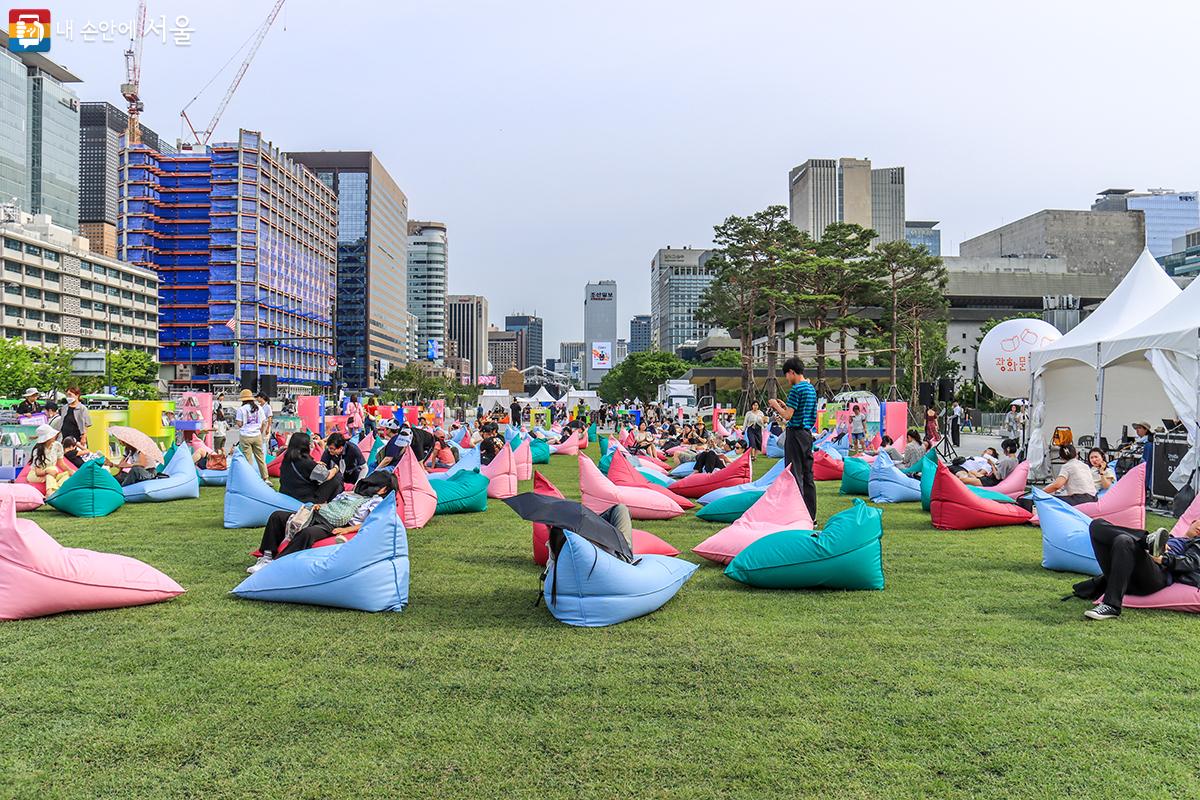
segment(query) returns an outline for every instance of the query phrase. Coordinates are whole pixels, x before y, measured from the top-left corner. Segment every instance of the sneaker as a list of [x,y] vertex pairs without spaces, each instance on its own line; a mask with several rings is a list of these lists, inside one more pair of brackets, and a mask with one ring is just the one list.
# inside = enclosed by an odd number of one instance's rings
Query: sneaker
[[1102,603],[1085,611],[1084,616],[1089,619],[1094,620],[1104,620],[1115,619],[1119,617],[1121,613],[1121,609]]
[[259,557],[254,564],[247,568],[247,573],[254,574],[269,564],[273,561],[273,556],[268,553]]
[[1156,556],[1161,555],[1165,552],[1167,542],[1171,536],[1166,528],[1159,528],[1148,534],[1146,538],[1147,549],[1151,556]]

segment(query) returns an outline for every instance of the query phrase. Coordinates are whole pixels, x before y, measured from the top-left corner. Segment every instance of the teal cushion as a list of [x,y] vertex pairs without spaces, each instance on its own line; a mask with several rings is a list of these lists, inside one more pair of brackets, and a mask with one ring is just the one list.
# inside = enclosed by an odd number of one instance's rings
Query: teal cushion
[[47,500],[50,505],[63,512],[78,517],[105,517],[125,504],[125,498],[121,485],[101,464],[100,460],[91,460],[86,462],[58,488]]
[[548,464],[550,460],[550,448],[549,443],[544,440],[534,438],[531,441],[531,455],[533,464]]
[[881,520],[882,511],[856,499],[852,507],[831,517],[822,531],[791,530],[770,534],[748,545],[727,566],[725,574],[737,581],[760,588],[809,589],[880,590],[884,588],[881,541],[883,533]]
[[931,507],[931,495],[935,476],[940,458],[935,450],[930,450],[918,464],[921,466],[921,501],[923,510],[929,511]]
[[971,491],[980,497],[1001,503],[1012,504],[1017,502],[1009,496],[985,487],[975,486],[967,486]]
[[489,480],[476,469],[460,471],[445,479],[430,482],[437,496],[435,515],[486,511]]
[[840,494],[847,495],[867,496],[869,489],[870,464],[858,458],[849,457],[843,460],[843,473],[840,488]]
[[766,490],[748,490],[726,495],[702,507],[696,514],[697,518],[708,521],[729,523],[737,520],[764,494]]
[[613,453],[610,452],[605,454],[600,460],[598,464],[600,471],[605,475],[607,475],[613,458]]

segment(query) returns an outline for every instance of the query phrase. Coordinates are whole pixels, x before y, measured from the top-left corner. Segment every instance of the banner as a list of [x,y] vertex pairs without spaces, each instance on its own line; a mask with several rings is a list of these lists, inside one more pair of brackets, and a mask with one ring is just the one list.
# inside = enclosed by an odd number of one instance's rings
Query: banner
[[592,369],[610,369],[612,366],[612,342],[591,342],[591,349]]

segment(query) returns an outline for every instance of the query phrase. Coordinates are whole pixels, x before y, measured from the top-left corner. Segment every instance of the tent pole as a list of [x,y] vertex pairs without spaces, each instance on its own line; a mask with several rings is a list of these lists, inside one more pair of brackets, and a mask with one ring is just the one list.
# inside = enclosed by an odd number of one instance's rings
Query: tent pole
[[1103,402],[1104,388],[1104,371],[1101,363],[1100,350],[1100,343],[1097,343],[1096,374],[1095,436],[1095,446],[1100,448],[1102,437]]

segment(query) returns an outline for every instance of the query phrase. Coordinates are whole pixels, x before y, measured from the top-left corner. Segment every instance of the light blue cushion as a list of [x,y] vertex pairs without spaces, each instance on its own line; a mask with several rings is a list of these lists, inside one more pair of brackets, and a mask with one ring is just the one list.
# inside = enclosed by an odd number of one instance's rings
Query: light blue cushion
[[284,555],[249,577],[233,590],[233,594],[246,599],[328,606],[366,611],[400,611],[408,604],[410,569],[406,532],[397,515],[394,494],[388,494],[376,507],[367,518],[356,536],[344,544],[309,549]]
[[192,450],[185,444],[181,444],[176,447],[170,460],[160,474],[164,476],[123,487],[123,493],[126,501],[131,503],[144,502],[158,502],[185,499],[194,499],[199,497],[199,477],[193,461]]
[[697,502],[703,505],[711,503],[728,496],[748,492],[761,492],[768,488],[771,484],[785,469],[786,465],[784,461],[780,460],[773,465],[769,471],[756,480],[730,487],[719,488],[711,491],[700,497]]
[[264,527],[271,513],[277,510],[295,511],[302,505],[301,501],[276,491],[262,479],[257,469],[248,463],[239,450],[235,450],[230,460],[224,502],[224,528]]
[[556,619],[568,625],[591,627],[612,625],[654,612],[671,599],[699,566],[675,557],[643,554],[637,564],[629,564],[599,549],[589,541],[570,532],[565,532],[566,541],[557,559],[552,562],[544,581],[543,593],[547,607]]
[[205,486],[226,486],[229,471],[228,469],[220,470],[201,469],[203,470],[198,470],[200,483]]
[[868,481],[868,494],[872,502],[883,503],[920,502],[922,498],[921,483],[917,480],[904,475],[894,464],[889,456],[881,450],[872,464]]
[[771,433],[768,437],[766,452],[767,457],[780,459],[784,457],[784,452],[783,437]]
[[681,478],[693,473],[695,469],[695,461],[690,461],[688,462],[683,462],[670,470],[668,474],[674,478]]
[[1048,570],[1072,572],[1088,575],[1101,575],[1101,570],[1093,551],[1089,532],[1091,519],[1065,502],[1038,489],[1033,489],[1033,496],[1042,532],[1043,555],[1042,566]]
[[463,450],[458,461],[444,472],[436,473],[430,473],[427,477],[431,480],[444,480],[460,472],[473,470],[481,468],[481,454],[478,447]]

